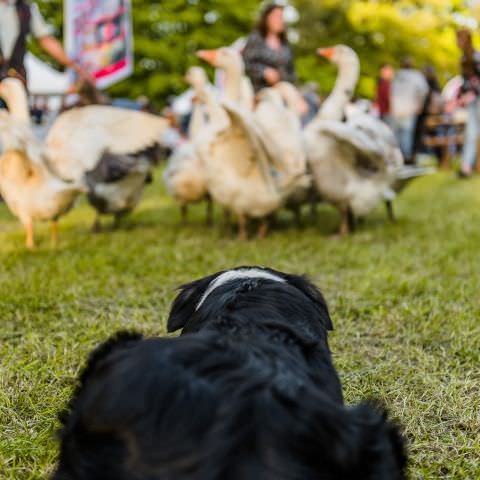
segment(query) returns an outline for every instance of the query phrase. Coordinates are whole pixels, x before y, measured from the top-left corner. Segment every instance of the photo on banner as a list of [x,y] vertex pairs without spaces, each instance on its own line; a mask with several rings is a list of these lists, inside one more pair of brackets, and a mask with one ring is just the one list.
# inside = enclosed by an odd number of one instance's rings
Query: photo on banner
[[87,68],[95,79],[98,88],[106,88],[130,75],[133,71],[133,38],[130,0],[65,0],[65,15],[66,49],[70,57],[78,61]]

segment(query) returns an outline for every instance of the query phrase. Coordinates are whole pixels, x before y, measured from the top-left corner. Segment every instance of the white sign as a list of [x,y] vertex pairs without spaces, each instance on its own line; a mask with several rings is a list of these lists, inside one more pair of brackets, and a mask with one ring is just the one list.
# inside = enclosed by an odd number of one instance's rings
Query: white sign
[[131,18],[131,0],[67,0],[64,2],[65,8],[65,14],[66,50],[70,57],[85,66],[96,80],[97,87],[105,88],[129,76],[133,71],[133,38]]

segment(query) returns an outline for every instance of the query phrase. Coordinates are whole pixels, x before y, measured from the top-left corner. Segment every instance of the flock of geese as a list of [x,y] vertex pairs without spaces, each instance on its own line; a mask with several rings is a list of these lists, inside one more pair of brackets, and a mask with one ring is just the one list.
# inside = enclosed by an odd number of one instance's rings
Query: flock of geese
[[[317,53],[338,65],[338,74],[335,86],[314,119],[303,129],[301,123],[301,95],[293,85],[283,82],[254,96],[240,53],[230,48],[199,52],[198,57],[224,72],[224,87],[222,93],[210,84],[204,70],[199,67],[189,68],[186,78],[196,93],[188,139],[176,145],[164,171],[165,185],[186,216],[189,203],[207,201],[207,218],[211,219],[212,201],[237,217],[240,238],[246,238],[249,219],[260,220],[259,236],[267,234],[269,218],[280,208],[286,207],[298,212],[302,205],[320,199],[335,206],[342,215],[340,233],[345,234],[353,229],[357,218],[362,217],[384,200],[393,216],[391,201],[405,182],[423,172],[406,168],[392,132],[382,121],[367,113],[346,114],[359,76],[359,61],[355,52],[347,46],[339,45],[329,48],[319,49]],[[57,236],[57,220],[72,208],[78,196],[84,192],[97,213],[95,228],[100,229],[99,214],[111,214],[118,220],[137,205],[156,165],[164,155],[165,137],[170,126],[166,119],[146,113],[95,105],[72,109],[59,115],[43,142],[32,133],[26,92],[19,80],[7,78],[0,83],[0,95],[8,105],[8,112],[0,110],[0,136],[4,151],[0,158],[0,192],[10,210],[22,223],[26,232],[26,247],[34,247],[33,223],[37,221],[51,221],[53,242]]]

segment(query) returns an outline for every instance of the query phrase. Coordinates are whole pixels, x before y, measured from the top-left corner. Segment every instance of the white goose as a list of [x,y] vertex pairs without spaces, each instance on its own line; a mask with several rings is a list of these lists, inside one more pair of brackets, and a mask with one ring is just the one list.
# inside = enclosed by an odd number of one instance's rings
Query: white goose
[[[239,234],[243,239],[246,235],[247,218],[258,218],[263,220],[258,235],[265,236],[267,229],[266,217],[272,213],[282,205],[292,190],[306,182],[305,167],[301,160],[302,152],[284,151],[278,137],[278,131],[275,135],[259,120],[263,114],[252,114],[240,104],[243,63],[239,53],[228,48],[199,53],[201,57],[214,66],[225,70],[226,78],[225,101],[220,105],[229,120],[225,123],[220,120],[213,122],[211,138],[200,147],[200,153],[205,166],[208,189],[214,200],[238,216]],[[286,110],[271,93],[267,93],[260,104],[264,104],[266,116],[268,108],[274,108],[279,116],[285,115]]]
[[4,98],[9,108],[10,114],[0,110],[0,136],[2,140],[4,150],[0,157],[0,191],[7,205],[14,215],[18,217],[26,231],[26,248],[34,248],[34,222],[41,221],[51,221],[51,242],[56,245],[57,237],[57,220],[71,209],[76,198],[85,189],[77,182],[66,182],[56,176],[49,167],[48,159],[41,144],[35,137],[31,128],[26,95],[14,95],[13,92],[24,87],[15,79],[5,79],[0,84],[0,97]]
[[[305,150],[303,143],[303,136],[301,118],[304,111],[302,108],[305,102],[301,94],[293,84],[286,82],[279,82],[274,87],[280,94],[285,104],[290,112],[290,118],[283,128],[279,127],[278,131],[283,132],[286,130],[289,132],[295,132],[295,136],[298,142],[296,148],[301,150],[303,157],[303,168],[307,170]],[[286,202],[286,208],[293,212],[298,225],[301,225],[301,207],[306,204],[310,204],[312,216],[314,213],[316,204],[320,199],[313,184],[303,186],[299,186],[290,195]]]
[[106,106],[89,106],[70,110],[60,115],[49,132],[46,141],[46,146],[51,165],[62,178],[70,180],[85,179],[88,186],[88,200],[98,213],[93,228],[97,230],[101,228],[99,217],[102,214],[114,214],[116,224],[123,215],[134,209],[140,200],[145,184],[151,180],[153,167],[157,164],[162,155],[162,138],[168,128],[168,120],[147,113]]
[[192,87],[196,97],[189,130],[189,140],[179,144],[175,149],[169,159],[164,174],[164,180],[168,191],[180,206],[182,221],[186,221],[189,204],[207,200],[207,224],[211,224],[213,215],[212,202],[208,195],[207,186],[204,169],[195,143],[201,142],[209,121],[207,117],[215,117],[216,109],[212,104],[214,95],[213,88],[209,83],[205,71],[200,67],[191,67],[186,74],[186,80]]
[[317,190],[323,199],[331,203],[340,210],[342,217],[340,232],[344,235],[354,228],[355,217],[365,215],[383,200],[391,201],[392,188],[398,172],[403,164],[403,158],[391,130],[380,120],[365,114],[361,114],[342,122],[345,107],[350,100],[359,77],[359,62],[356,53],[349,47],[342,45],[319,50],[318,53],[336,63],[339,69],[339,73],[334,89],[323,105],[316,117],[304,130],[304,139],[308,160]]
[[[62,180],[86,184],[88,188],[88,199],[97,211],[97,218],[93,227],[100,228],[98,214],[114,214],[116,222],[126,213],[132,210],[138,203],[145,185],[151,177],[153,165],[159,160],[162,135],[169,129],[167,120],[150,114],[106,106],[93,105],[66,111],[59,116],[50,130],[45,143],[45,153],[51,170]],[[10,88],[4,90],[4,99],[10,107],[12,115],[17,118],[24,118],[28,116],[26,93],[19,80],[9,82]]]

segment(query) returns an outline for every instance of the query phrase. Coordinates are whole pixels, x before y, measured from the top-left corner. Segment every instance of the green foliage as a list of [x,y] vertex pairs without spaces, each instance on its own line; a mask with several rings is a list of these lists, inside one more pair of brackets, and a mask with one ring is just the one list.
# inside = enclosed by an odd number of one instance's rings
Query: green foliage
[[[228,0],[164,0],[158,1],[132,0],[133,15],[135,62],[135,73],[131,78],[113,87],[110,91],[113,95],[119,95],[134,98],[140,95],[146,95],[160,103],[164,102],[168,95],[180,93],[186,86],[183,80],[184,73],[189,66],[197,63],[195,52],[200,49],[212,48],[229,44],[250,31],[258,5],[258,0],[243,0],[239,3]],[[59,27],[62,17],[59,1],[38,1],[45,16]]]
[[[428,63],[436,66],[441,80],[445,80],[458,73],[459,52],[455,45],[455,29],[459,20],[469,20],[462,6],[464,2],[447,0],[400,1],[386,0],[373,1],[363,0],[325,0],[321,2],[313,0],[296,0],[296,4],[301,14],[298,29],[300,33],[300,42],[298,46],[298,67],[301,80],[311,79],[314,74],[314,63],[310,56],[316,47],[344,43],[355,49],[361,58],[361,77],[358,90],[361,95],[372,96],[377,72],[380,65],[387,62],[397,66],[402,57],[409,56],[414,58],[419,69]],[[332,70],[322,68],[317,75],[323,90],[329,91],[334,80]]]
[[[333,67],[317,59],[314,53],[318,46],[344,43],[353,47],[360,54],[362,69],[358,93],[372,97],[378,68],[383,62],[390,62],[397,66],[402,56],[411,55],[420,67],[429,62],[437,67],[442,81],[457,73],[459,53],[455,45],[455,28],[458,22],[469,20],[463,7],[463,0],[376,0],[292,0],[300,14],[300,20],[294,27],[299,33],[299,43],[295,46],[299,79],[303,82],[317,80],[323,93],[329,92],[336,74]],[[160,103],[164,103],[168,95],[180,93],[185,87],[183,76],[188,66],[196,63],[195,51],[201,48],[212,48],[228,44],[250,32],[260,4],[259,0],[163,0],[159,1],[133,0],[133,18],[135,37],[135,75],[111,88],[111,94],[132,97],[146,95]],[[39,0],[43,14],[61,31],[62,13],[61,2],[57,0]]]

